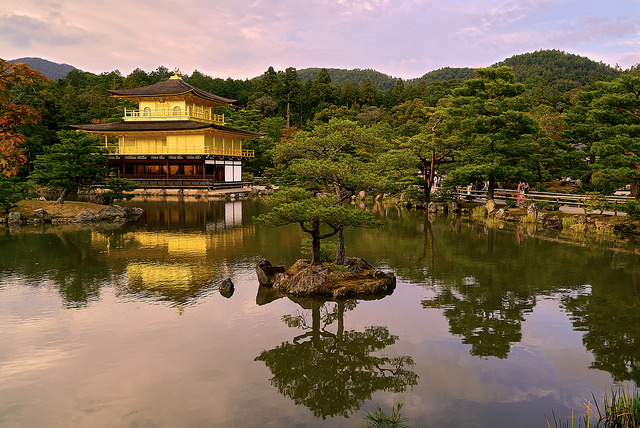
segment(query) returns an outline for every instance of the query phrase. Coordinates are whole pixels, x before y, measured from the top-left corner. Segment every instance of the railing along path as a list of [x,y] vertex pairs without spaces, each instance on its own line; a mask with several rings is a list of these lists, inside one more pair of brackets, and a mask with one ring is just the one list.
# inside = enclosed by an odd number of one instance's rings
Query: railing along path
[[[525,204],[532,202],[544,202],[583,209],[588,209],[588,204],[593,195],[585,195],[531,191],[526,193],[511,189],[494,189],[494,200],[502,200],[506,202],[508,200],[518,201]],[[487,190],[473,190],[459,189],[457,192],[457,199],[464,199],[487,202]],[[615,213],[619,212],[618,205],[623,205],[630,200],[634,200],[634,197],[620,195],[604,196],[610,206],[607,210]]]

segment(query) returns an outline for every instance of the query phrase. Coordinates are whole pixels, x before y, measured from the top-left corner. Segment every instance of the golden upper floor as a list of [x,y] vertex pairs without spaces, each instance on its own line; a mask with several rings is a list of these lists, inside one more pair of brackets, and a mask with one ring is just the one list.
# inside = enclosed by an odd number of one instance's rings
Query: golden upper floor
[[230,106],[235,100],[225,98],[209,93],[184,82],[180,76],[176,75],[167,80],[143,87],[125,90],[113,90],[109,91],[114,97],[138,103],[139,109],[124,108],[124,121],[185,120],[193,120],[224,125],[224,116],[212,113],[212,108],[222,106]]

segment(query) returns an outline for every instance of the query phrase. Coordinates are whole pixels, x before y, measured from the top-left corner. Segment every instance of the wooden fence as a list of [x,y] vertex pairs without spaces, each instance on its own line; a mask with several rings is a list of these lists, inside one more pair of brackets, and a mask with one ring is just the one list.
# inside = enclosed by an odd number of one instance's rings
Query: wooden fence
[[[583,209],[587,209],[588,205],[596,198],[594,195],[557,193],[530,191],[526,193],[511,189],[494,189],[494,200],[507,202],[506,201],[510,200],[518,202],[519,201],[525,205],[532,202],[545,202],[551,204],[557,204],[561,206],[568,206]],[[486,202],[487,198],[487,190],[473,190],[459,189],[457,193],[457,198],[482,202]],[[622,210],[617,207],[625,205],[627,201],[635,199],[629,196],[616,195],[612,196],[603,196],[609,206],[607,210],[616,213]]]

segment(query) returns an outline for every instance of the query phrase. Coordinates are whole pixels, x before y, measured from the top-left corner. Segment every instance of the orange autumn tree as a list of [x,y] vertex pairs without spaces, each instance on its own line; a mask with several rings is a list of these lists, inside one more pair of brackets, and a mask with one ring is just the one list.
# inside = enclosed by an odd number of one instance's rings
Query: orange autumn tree
[[32,85],[37,83],[50,81],[49,79],[37,71],[31,69],[28,65],[20,63],[11,64],[0,58],[0,174],[6,177],[17,175],[19,166],[27,162],[27,158],[20,148],[26,143],[26,136],[16,131],[16,127],[26,124],[38,122],[41,118],[39,112],[32,106],[16,104],[14,100],[14,89],[26,85]]

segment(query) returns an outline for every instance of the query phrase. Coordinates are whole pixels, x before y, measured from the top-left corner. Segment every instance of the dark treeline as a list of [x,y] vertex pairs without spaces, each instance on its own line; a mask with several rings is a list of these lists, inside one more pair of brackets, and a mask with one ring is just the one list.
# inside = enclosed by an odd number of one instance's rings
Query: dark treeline
[[[434,137],[438,126],[438,139],[457,138],[459,144],[445,150],[443,160],[472,159],[462,155],[470,147],[461,143],[466,138],[476,138],[454,130],[453,121],[458,125],[475,114],[472,110],[462,111],[461,106],[492,94],[472,87],[478,78],[476,70],[465,68],[444,68],[407,81],[370,70],[309,69],[299,71],[294,68],[279,70],[270,67],[259,77],[243,80],[214,78],[197,71],[183,77],[185,81],[210,93],[237,100],[237,108],[223,108],[217,113],[223,113],[228,126],[263,132],[267,135],[262,139],[245,141],[246,148],[256,150],[256,157],[246,163],[245,171],[261,175],[273,168],[272,151],[276,144],[298,131],[311,131],[317,126],[335,119],[352,121],[363,127],[377,127],[377,132],[393,141],[396,148],[405,147],[417,153],[416,165],[424,169],[435,160],[436,153],[424,152],[416,141]],[[607,91],[627,91],[613,84],[624,76],[637,76],[637,66],[626,71],[554,49],[513,56],[491,67],[509,66],[513,76],[486,77],[483,85],[492,79],[505,79],[514,91],[503,95],[512,101],[499,107],[506,111],[515,111],[538,122],[519,131],[521,135],[536,132],[528,141],[537,147],[528,152],[529,160],[536,158],[535,166],[526,166],[530,171],[520,177],[541,184],[548,179],[566,177],[579,178],[589,185],[594,174],[599,175],[600,191],[611,191],[604,183],[634,182],[628,172],[609,170],[601,162],[598,168],[593,166],[610,148],[603,148],[601,143],[620,133],[613,122],[617,120],[626,126],[630,138],[635,138],[634,107],[627,106],[627,113],[616,118],[597,113],[605,107]],[[107,90],[132,88],[153,84],[174,74],[163,65],[150,72],[138,69],[124,77],[118,70],[95,74],[74,69],[63,78],[25,88],[17,84],[12,90],[13,102],[33,106],[43,117],[39,123],[23,125],[19,129],[28,139],[23,151],[29,159],[19,175],[27,176],[36,157],[43,152],[43,147],[56,143],[56,133],[72,125],[122,120],[124,107],[136,107],[124,101],[111,98]],[[482,173],[469,171],[459,176],[459,181],[480,178]],[[497,136],[507,142],[509,137],[504,133]],[[446,173],[446,165],[439,170]]]

